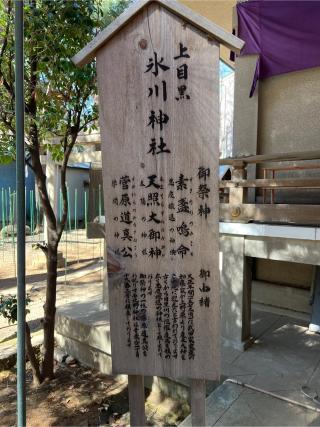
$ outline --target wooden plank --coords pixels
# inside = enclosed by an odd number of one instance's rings
[[[109,286],[113,367],[115,373],[154,375],[176,378],[200,378],[215,379],[219,376],[220,356],[219,270],[218,189],[219,122],[219,45],[198,30],[184,25],[182,20],[156,3],[151,3],[98,53],[97,64],[100,101],[100,121],[102,141],[103,181],[108,246],[118,254],[125,269],[124,281],[118,286]],[[156,52],[158,62],[170,68],[163,69],[159,67],[157,76],[148,71],[148,64],[155,59]],[[188,65],[188,77],[185,81],[178,78],[177,69],[183,65]],[[174,59],[180,52],[182,46],[189,57]],[[160,152],[161,140],[170,152]],[[161,114],[168,117],[160,129]],[[185,92],[179,93],[178,88],[185,85]],[[156,142],[156,150],[152,151],[152,142]],[[166,89],[166,97],[163,92],[164,82]]]
[[[71,60],[78,66],[83,66],[91,61],[96,57],[97,51],[101,48],[131,20],[145,7],[152,3],[157,3],[168,10],[181,18],[186,22],[199,29],[219,42],[239,54],[245,43],[237,37],[233,35],[211,21],[196,13],[192,10],[177,1],[159,0],[139,0],[130,7],[100,33],[77,54]]]
[[[193,379],[191,382],[191,410],[192,426],[196,427],[202,426],[206,426],[206,384],[205,380]]]
[[[314,160],[320,160],[320,150],[313,150],[313,151],[282,153],[269,154],[250,156],[234,158],[220,159],[220,165],[228,165],[239,166],[247,164],[257,164],[267,162],[293,161]]]
[[[220,181],[219,186],[221,188],[283,188],[293,188],[300,189],[298,188],[319,189],[320,187],[320,178],[276,178],[274,179],[256,179],[254,180]]]
[[[129,375],[128,378],[129,405],[130,417],[130,425],[133,427],[142,427],[146,426],[145,409],[145,404],[144,381],[144,377],[140,375]]]
[[[320,169],[320,165],[312,164],[304,164],[300,166],[294,166],[278,167],[276,166],[272,167],[262,168],[263,171],[272,171],[270,172],[286,171],[307,170]]]
[[[236,206],[238,215],[234,215],[235,210],[235,206],[228,204],[220,203],[220,221],[244,221],[248,222],[252,221],[263,222],[274,222],[279,223],[309,225],[320,225],[320,205],[294,205],[278,204],[274,205],[262,204],[241,204]]]

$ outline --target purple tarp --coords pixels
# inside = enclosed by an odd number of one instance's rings
[[[258,80],[262,78],[313,67],[320,66],[320,1],[278,0],[252,0],[237,5],[238,19],[238,35],[246,43],[241,55],[259,54],[254,79],[251,90],[250,97],[253,94]]]

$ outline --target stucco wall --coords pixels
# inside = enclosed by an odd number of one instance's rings
[[[259,108],[258,147],[260,154],[281,152],[286,151],[303,151],[316,149],[320,149],[320,122],[319,118],[320,104],[320,67],[311,69],[289,73],[265,79],[259,83]]]
[[[234,105],[234,156],[239,156],[256,154],[257,146],[257,134],[258,112],[258,91],[254,93],[253,97],[249,98],[250,90],[256,65],[257,55],[250,56],[237,58],[235,64],[235,82]]]
[[[247,56],[236,60],[235,85],[234,154],[237,156],[315,150],[320,148],[320,122],[319,118],[320,102],[320,67],[271,77],[260,81],[253,97],[249,99],[249,94],[254,72],[256,56]],[[320,192],[316,190],[304,191],[276,191],[276,201],[284,203],[320,203]],[[277,177],[320,176],[319,170],[310,170],[306,172],[292,172],[278,173]],[[256,174],[255,168],[251,167],[248,172],[249,177],[253,179]],[[262,177],[261,166],[257,171],[257,176]]]
[[[249,93],[254,71],[255,56],[240,58],[236,61],[235,82],[235,151],[236,155],[245,154],[262,154],[292,151],[304,151],[320,148],[320,122],[319,118],[320,102],[320,67],[271,77],[260,81],[253,98],[249,98]]]

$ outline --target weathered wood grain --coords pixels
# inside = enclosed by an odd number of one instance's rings
[[[146,427],[145,408],[145,404],[144,381],[144,377],[141,375],[129,375],[128,378],[129,405],[130,407],[130,427]]]
[[[247,164],[255,164],[271,162],[282,162],[293,161],[316,160],[320,159],[320,150],[311,150],[313,151],[282,153],[266,154],[249,156],[241,157],[230,158],[220,159],[219,163],[222,165],[244,166]]]
[[[249,222],[253,221],[269,223],[278,223],[308,225],[320,225],[320,205],[298,205],[276,204],[273,205],[269,204],[240,204],[236,206],[238,209],[238,215],[233,214],[235,206],[221,202],[220,207],[220,221],[242,221]]]
[[[121,250],[121,239],[114,237],[118,226],[113,220],[119,213],[119,208],[113,204],[114,197],[121,194],[120,188],[111,186],[113,180],[124,175],[135,177],[136,211],[136,257],[122,259],[127,274],[151,274],[191,274],[195,277],[194,294],[194,335],[196,350],[195,358],[183,360],[179,357],[160,357],[157,350],[157,325],[155,304],[153,298],[147,296],[147,315],[149,347],[147,357],[141,354],[137,358],[134,346],[126,346],[126,320],[124,308],[124,286],[109,286],[113,367],[115,373],[154,375],[177,378],[217,379],[219,375],[220,350],[218,240],[218,213],[219,81],[219,45],[204,34],[156,3],[151,3],[122,29],[104,48],[98,51],[97,62],[100,99],[100,120],[102,143],[103,179],[108,247]],[[193,192],[187,195],[193,203],[194,215],[180,214],[184,221],[193,221],[192,256],[171,257],[169,253],[171,236],[180,241],[176,228],[170,232],[168,197],[170,190],[168,183],[170,178],[177,179],[181,173],[193,180]],[[139,184],[153,174],[163,178],[163,219],[164,255],[156,259],[141,254],[144,248],[150,251],[151,243],[140,237],[147,227],[140,219],[151,211],[139,202],[146,194],[146,189]],[[148,154],[150,140],[153,135],[159,141],[160,133],[147,125],[151,110],[158,111],[162,110],[171,118],[161,134],[172,153],[156,155]],[[187,83],[190,100],[176,100],[177,88],[181,82],[176,75],[176,63],[173,58],[179,51],[179,42],[188,47],[189,76]],[[206,199],[212,210],[206,220],[198,214],[199,198],[197,194],[199,182],[198,170],[201,166],[210,168],[211,173],[206,182],[210,188],[210,198]],[[146,73],[146,65],[156,51],[171,70],[156,77],[150,73]],[[210,287],[210,308],[200,306],[202,280],[198,277],[201,269],[210,270],[210,277],[207,283]],[[166,79],[168,99],[164,102],[161,98],[148,97],[148,88],[161,85],[162,79]],[[170,283],[169,300],[164,306],[172,306],[173,283]],[[179,328],[178,347],[182,344]]]
[[[201,380],[193,379],[191,382],[191,410],[192,426],[196,427],[197,426],[206,426],[206,384],[205,380]]]
[[[300,189],[298,188],[319,189],[320,187],[320,178],[275,178],[273,179],[260,179],[250,180],[224,181],[220,181],[220,188],[279,188],[283,188]]]

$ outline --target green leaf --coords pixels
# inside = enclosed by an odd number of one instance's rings
[[[1,295],[0,293],[0,316],[5,317],[3,318],[7,319],[9,324],[13,324],[17,322],[17,296],[15,295]],[[29,296],[27,294],[26,299],[26,307],[31,301],[31,300]],[[31,312],[29,311],[31,310],[27,309],[26,308],[26,315]]]

